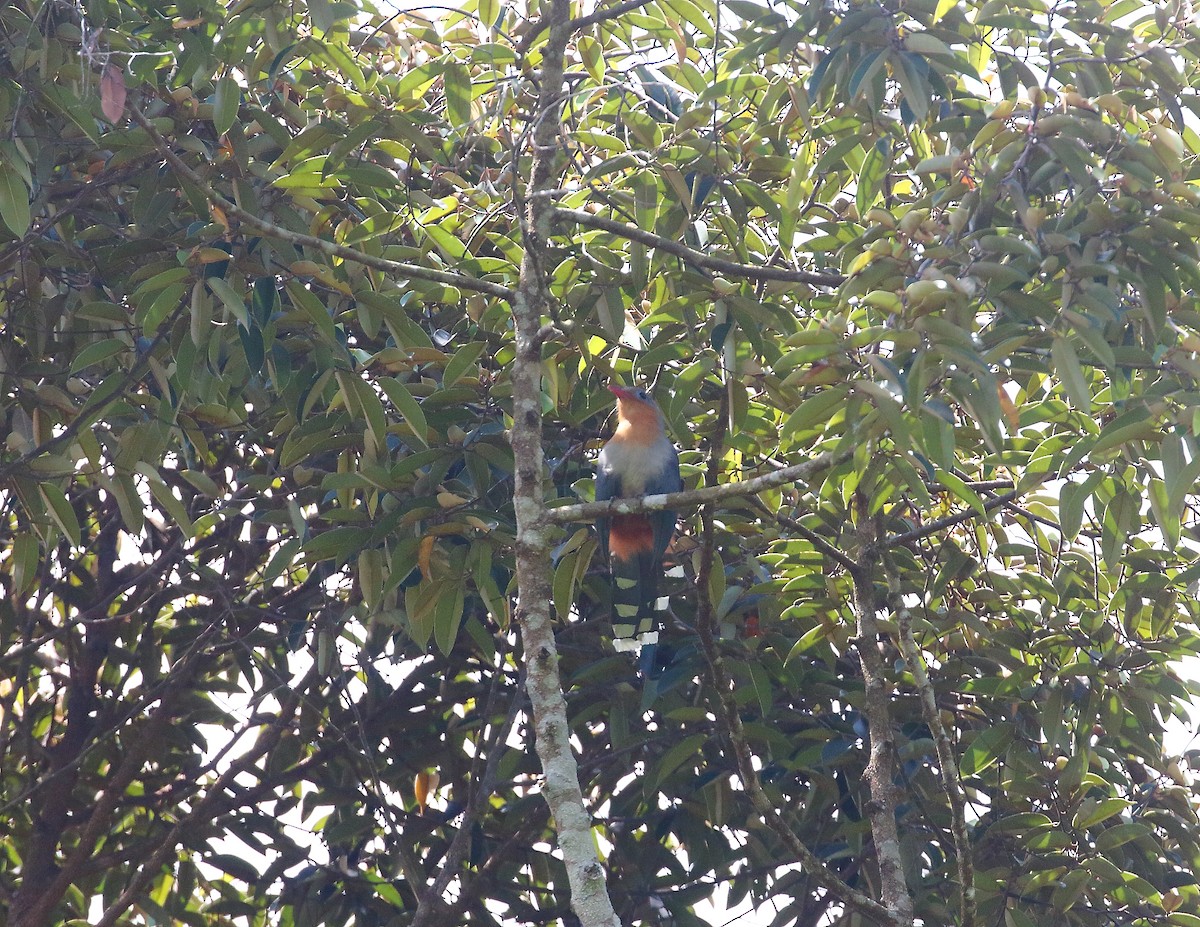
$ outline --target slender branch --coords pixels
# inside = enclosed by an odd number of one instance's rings
[[[612,6],[599,9],[590,14],[572,20],[571,27],[572,31],[577,32],[603,22],[618,18],[626,13],[646,6],[651,0],[625,0]]]
[[[20,894],[12,914],[11,927],[37,927],[48,923],[54,908],[69,888],[79,877],[85,864],[94,852],[98,840],[112,825],[112,817],[128,786],[141,771],[152,747],[158,744],[167,727],[174,719],[174,698],[181,690],[173,690],[164,697],[139,736],[131,739],[131,747],[96,799],[74,849],[56,872],[49,884],[38,888],[36,897],[26,907]]]
[[[929,522],[918,528],[889,537],[882,542],[882,546],[889,549],[909,543],[938,533],[945,529],[977,517],[979,513],[973,509],[969,509]],[[1021,495],[1016,489],[995,497],[984,502],[985,512],[1005,505]]]
[[[868,514],[866,501],[861,496],[856,500],[859,522],[860,562],[852,574],[854,607],[857,618],[857,644],[864,684],[863,709],[869,729],[870,757],[863,777],[871,794],[865,808],[870,823],[880,877],[880,894],[882,903],[894,917],[896,924],[910,927],[914,922],[914,904],[906,883],[904,863],[895,814],[902,796],[895,782],[896,748],[890,704],[891,690],[885,671],[877,615],[882,607],[874,586],[880,570],[878,539],[878,517]]]
[[[570,0],[550,0],[546,17],[550,33],[543,51],[541,77],[532,122],[532,157],[521,230],[524,248],[517,289],[511,300],[516,350],[511,373],[513,420],[510,438],[516,464],[513,501],[516,524],[517,613],[527,670],[526,684],[534,723],[536,751],[543,770],[542,789],[554,823],[570,889],[570,904],[582,927],[621,927],[607,892],[606,878],[592,835],[592,821],[584,804],[563,693],[551,609],[551,529],[545,518],[544,451],[542,441],[542,366],[540,332],[543,318],[550,315],[551,298],[548,290],[551,200],[541,193],[554,185],[558,159],[565,55],[571,32]]]
[[[129,108],[133,118],[149,135],[159,152],[177,174],[198,188],[229,217],[235,218],[242,224],[262,233],[293,244],[311,248],[333,257],[337,257],[391,274],[430,281],[510,300],[514,291],[503,285],[450,272],[436,270],[418,265],[382,258],[314,236],[285,229],[241,208],[237,204],[218,193],[208,182],[173,151],[167,141],[140,110],[131,104]]]
[[[695,250],[683,244],[622,222],[579,210],[555,207],[555,215],[575,222],[580,225],[609,232],[674,255],[696,266],[727,276],[756,280],[792,282],[824,287],[837,287],[845,281],[845,275],[807,271],[779,267],[747,265],[724,259]]]
[[[959,774],[954,749],[937,707],[936,694],[922,656],[913,636],[911,610],[897,602],[898,584],[894,575],[888,570],[888,586],[896,607],[899,643],[901,652],[912,675],[919,695],[922,713],[933,735],[938,759],[938,769],[951,811],[951,832],[954,843],[960,894],[960,912],[959,927],[975,927],[977,914],[973,856],[965,814],[966,800]]]
[[[599,9],[588,15],[571,20],[570,28],[573,33],[605,21],[610,20],[647,5],[651,0],[625,0],[610,7]],[[526,54],[540,35],[549,27],[549,18],[543,17],[534,24],[522,38],[514,50],[519,57]]]
[[[833,452],[824,452],[802,463],[739,482],[732,482],[673,493],[559,506],[546,511],[542,521],[553,524],[593,521],[598,518],[618,514],[633,514],[679,508],[690,508],[728,499],[746,497],[776,487],[795,482],[808,482],[818,473],[837,466],[853,456],[854,448],[848,448]]]
[[[795,532],[808,541],[816,548],[818,552],[837,563],[849,572],[858,567],[854,560],[799,521],[781,513],[771,513],[767,506],[755,498],[754,505],[768,517],[772,517],[782,526]]]

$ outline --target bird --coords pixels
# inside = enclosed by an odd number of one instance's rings
[[[663,573],[663,557],[676,529],[676,514],[673,510],[633,514],[618,514],[601,518],[597,524],[602,555],[609,564],[613,581],[613,643],[617,650],[630,650],[657,642],[656,611],[658,582]],[[670,493],[682,490],[678,453],[665,432],[663,412],[646,389],[611,385],[607,388],[616,396],[618,423],[613,435],[600,452],[597,462],[596,501]]]

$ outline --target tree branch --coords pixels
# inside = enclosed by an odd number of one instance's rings
[[[853,456],[854,448],[848,448],[833,452],[824,452],[802,463],[745,480],[672,493],[558,506],[547,510],[541,518],[547,524],[560,524],[591,521],[616,514],[633,514],[679,508],[691,508],[727,499],[747,497],[771,488],[795,482],[807,482],[818,473],[837,466]]]
[[[571,20],[570,25],[571,32],[576,32],[601,22],[617,18],[625,13],[642,7],[648,4],[651,0],[625,0],[610,7],[599,9],[588,15]],[[544,17],[535,23],[522,38],[514,50],[519,57],[525,55],[536,40],[549,26],[549,19]]]
[[[441,868],[433,883],[419,898],[417,910],[410,927],[424,927],[437,921],[437,916],[448,908],[443,896],[455,876],[459,874],[459,867],[470,846],[473,823],[479,820],[482,812],[488,804],[495,787],[497,769],[510,733],[524,704],[519,687],[525,684],[524,678],[517,680],[518,689],[514,693],[504,720],[494,731],[483,774],[473,783],[474,791],[461,823],[441,862]]]
[[[580,225],[605,231],[674,255],[694,265],[723,275],[754,280],[791,282],[823,287],[837,287],[845,281],[845,275],[791,269],[778,267],[740,264],[698,251],[677,242],[628,224],[580,210],[556,207],[553,213],[558,217],[572,220]]]
[[[5,479],[27,466],[30,462],[63,446],[68,445],[83,428],[90,426],[101,418],[104,412],[110,405],[123,397],[126,389],[146,375],[150,368],[149,360],[153,352],[166,338],[189,303],[182,298],[179,304],[160,326],[149,347],[142,351],[131,369],[109,378],[117,384],[95,408],[88,408],[99,390],[91,394],[68,424],[42,443],[32,448],[0,468],[0,480]]]
[[[976,927],[976,895],[974,882],[972,850],[965,815],[965,797],[958,771],[958,766],[953,747],[937,706],[935,691],[928,674],[923,658],[913,636],[911,610],[899,603],[895,602],[901,652],[912,675],[919,695],[922,713],[933,735],[938,759],[938,769],[951,811],[951,831],[954,844],[960,891],[960,927]],[[888,584],[894,599],[898,590],[895,578],[889,569]]]
[[[979,513],[973,509],[968,509],[961,512],[941,518],[909,531],[887,538],[882,542],[882,546],[888,549],[899,546],[936,534],[945,529],[977,517]],[[1019,497],[1020,493],[1016,489],[995,497],[984,502],[984,511],[990,511],[1006,504]]]
[[[781,513],[771,513],[767,506],[759,500],[754,499],[755,506],[768,517],[774,518],[781,526],[793,531],[811,543],[818,552],[841,566],[848,571],[855,569],[857,565],[854,560],[849,557],[836,547],[797,520]]]
[[[158,744],[167,727],[173,720],[174,700],[181,690],[173,689],[166,693],[145,727],[131,742],[131,746],[120,764],[106,782],[103,790],[96,800],[74,848],[48,885],[27,882],[28,888],[37,894],[26,902],[25,884],[18,895],[12,911],[11,927],[39,927],[48,923],[54,909],[68,889],[79,877],[85,864],[91,856],[101,835],[111,827],[113,814],[127,787],[141,771],[151,748]]]
[[[337,257],[391,274],[430,281],[510,300],[514,294],[511,289],[502,285],[458,274],[378,257],[310,235],[289,230],[269,222],[245,210],[216,191],[208,182],[173,151],[167,141],[137,107],[130,104],[129,109],[135,122],[147,132],[158,150],[176,173],[199,189],[228,216],[257,231],[293,244],[311,248],[330,256]]]
[[[625,0],[612,6],[598,9],[592,13],[572,20],[571,26],[572,32],[578,32],[591,26],[610,20],[647,5],[651,0]]]

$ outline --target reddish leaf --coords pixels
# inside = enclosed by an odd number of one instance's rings
[[[123,118],[127,92],[125,84],[123,71],[115,65],[110,64],[105,69],[100,82],[101,106],[103,113],[108,120],[115,124]]]

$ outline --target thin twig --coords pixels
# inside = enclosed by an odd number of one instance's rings
[[[968,509],[958,513],[941,518],[909,531],[889,537],[882,542],[882,546],[889,549],[939,533],[945,529],[980,516],[976,509]],[[1020,496],[1020,491],[1013,490],[999,496],[986,500],[983,507],[987,511],[1003,506]]]
[[[758,499],[754,499],[753,504],[769,517],[773,517],[782,526],[795,532],[808,541],[822,554],[840,565],[848,571],[856,569],[856,562],[836,547],[797,520],[781,513],[771,513],[768,507]]]
[[[625,0],[610,7],[599,9],[588,15],[571,20],[570,25],[572,31],[577,32],[599,23],[610,20],[647,5],[651,0]],[[549,22],[547,18],[542,18],[532,26],[522,38],[514,50],[518,57],[526,54],[540,35],[548,28]]]
[[[410,927],[423,927],[436,922],[438,914],[445,911],[446,903],[443,897],[453,878],[459,874],[460,864],[470,848],[473,824],[478,821],[489,802],[496,783],[496,774],[500,759],[504,755],[506,742],[519,714],[526,703],[523,696],[525,669],[523,665],[504,722],[495,729],[485,768],[481,777],[473,783],[474,793],[457,830],[441,862],[441,868],[433,883],[420,897],[417,910]],[[498,670],[497,679],[502,674]]]
[[[742,264],[698,251],[678,242],[628,224],[580,210],[556,207],[554,211],[558,217],[571,220],[580,225],[608,232],[676,256],[695,266],[723,275],[748,279],[799,283],[822,287],[836,287],[845,282],[846,277],[841,274],[807,271],[788,268]]]

